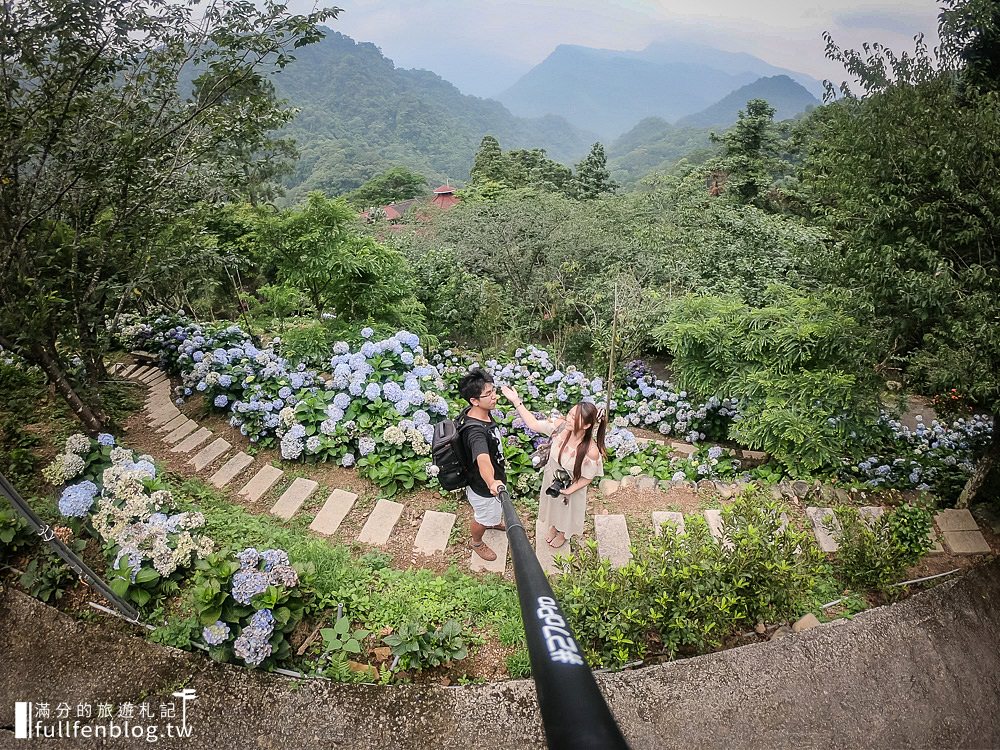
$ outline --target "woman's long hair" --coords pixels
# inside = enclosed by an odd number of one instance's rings
[[[577,449],[573,477],[574,482],[582,476],[582,463],[588,452],[590,443],[594,439],[594,429],[597,428],[596,443],[600,453],[603,457],[607,456],[605,441],[607,422],[606,418],[596,405],[590,402],[580,402],[577,406],[577,411],[575,423],[572,427],[572,431],[578,431],[583,424],[589,424]],[[560,449],[558,459],[561,464],[562,455],[569,441],[569,435],[567,435]]]

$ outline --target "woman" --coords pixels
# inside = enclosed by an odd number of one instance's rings
[[[544,468],[539,506],[539,518],[542,524],[547,526],[546,542],[553,548],[561,548],[569,537],[583,534],[587,505],[587,488],[593,479],[603,475],[603,457],[607,454],[604,443],[607,421],[592,402],[582,402],[572,407],[565,418],[554,420],[540,420],[527,410],[515,390],[505,385],[500,389],[530,430],[552,436],[549,462]],[[544,492],[553,482],[556,472],[560,468],[567,471],[571,482],[556,499]]]

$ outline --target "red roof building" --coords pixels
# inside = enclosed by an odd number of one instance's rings
[[[456,205],[461,201],[454,195],[455,189],[448,185],[442,185],[434,190],[434,197],[431,204],[443,209],[447,209]]]

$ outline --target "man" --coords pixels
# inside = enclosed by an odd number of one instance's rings
[[[469,485],[466,489],[466,495],[474,511],[474,518],[471,524],[472,550],[486,561],[496,560],[497,554],[482,540],[486,529],[506,530],[502,520],[502,506],[497,496],[499,487],[506,483],[505,465],[500,430],[491,417],[491,411],[496,407],[498,394],[490,373],[477,369],[463,377],[459,383],[459,391],[470,405],[456,420],[460,427],[462,443],[469,461],[468,472]]]

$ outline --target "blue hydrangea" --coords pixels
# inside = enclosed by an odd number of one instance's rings
[[[341,462],[342,466],[347,467],[353,466],[356,460],[354,454],[348,453],[342,457]]]
[[[229,401],[228,397],[224,394],[220,394],[215,397],[213,401],[214,405],[219,408],[223,408],[227,406]]]
[[[265,591],[269,585],[268,577],[256,569],[243,569],[234,574],[232,580],[231,593],[234,600],[242,604],[249,604],[253,597]]]
[[[233,381],[232,375],[224,374],[219,376],[219,384],[221,387],[228,388],[232,385]]]
[[[85,517],[92,506],[98,491],[97,485],[87,479],[74,485],[68,487],[63,491],[58,504],[60,512],[67,517]]]
[[[260,554],[263,561],[265,571],[270,571],[273,567],[283,565],[289,565],[290,561],[286,551],[279,549],[267,549]]]
[[[351,404],[351,398],[349,394],[345,393],[338,393],[334,398],[333,402],[335,406],[342,410],[346,410]]]
[[[253,548],[245,548],[244,550],[237,554],[237,558],[242,568],[252,568],[257,566],[261,557],[261,556],[257,549]]]
[[[219,619],[215,623],[204,628],[202,634],[204,642],[211,646],[215,646],[220,645],[229,639],[230,631],[229,625]]]
[[[361,337],[365,339],[370,339],[374,334],[374,330],[370,327],[364,327],[360,332]]]
[[[362,436],[358,441],[358,453],[362,456],[366,456],[372,453],[376,448],[376,441],[371,436]]]
[[[364,390],[364,395],[367,400],[374,401],[380,397],[381,391],[379,384],[372,382],[367,385]]]
[[[249,627],[244,629],[233,645],[235,655],[241,659],[249,666],[258,666],[272,653],[272,647],[268,641],[270,634],[256,628]]]
[[[288,386],[284,386],[279,389],[278,393],[278,397],[282,399],[288,399],[293,393],[292,389]]]
[[[100,433],[97,438],[97,442],[102,446],[107,447],[111,447],[115,445],[115,439],[111,434],[107,433]]]
[[[344,341],[339,341],[334,344],[333,349],[333,353],[336,355],[344,355],[349,353],[349,344]]]

